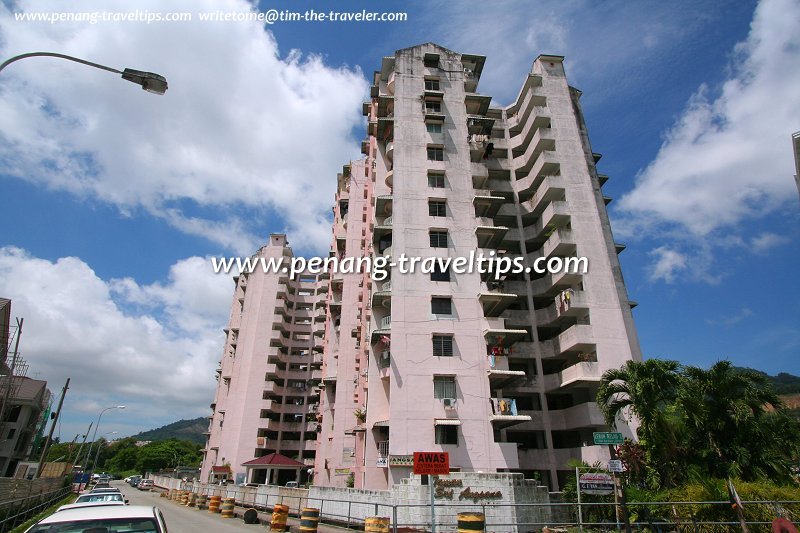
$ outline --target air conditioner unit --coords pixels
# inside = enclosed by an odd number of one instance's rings
[[[466,76],[470,76],[473,74],[473,70],[469,68],[464,68],[464,73]]]
[[[265,447],[266,445],[266,438],[264,437],[257,437],[257,447]]]
[[[449,409],[455,408],[456,400],[455,398],[443,398],[442,401],[444,407],[447,408],[451,408]]]

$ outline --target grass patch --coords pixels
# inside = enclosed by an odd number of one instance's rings
[[[8,533],[22,533],[38,521],[47,516],[53,513],[62,505],[73,503],[76,497],[75,493],[70,493],[61,500],[32,518],[23,523],[12,530]]]

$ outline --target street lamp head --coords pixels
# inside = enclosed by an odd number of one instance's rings
[[[126,406],[122,405],[120,405],[115,407],[118,409],[125,409]]]
[[[154,73],[125,68],[122,74],[122,78],[137,84],[141,85],[144,90],[155,94],[164,95],[168,87],[167,80],[162,76]]]

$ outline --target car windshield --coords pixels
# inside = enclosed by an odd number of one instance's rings
[[[130,518],[128,519],[98,519],[64,522],[49,524],[43,524],[35,526],[28,533],[158,533],[159,529],[154,519],[142,518]]]

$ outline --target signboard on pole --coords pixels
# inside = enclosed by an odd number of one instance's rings
[[[581,491],[586,494],[597,495],[608,495],[613,493],[615,485],[612,476],[606,473],[585,473],[580,475],[579,480],[579,487]]]
[[[446,452],[414,452],[413,465],[413,474],[444,475],[449,474],[449,454]]]
[[[594,432],[593,435],[595,445],[614,445],[623,444],[624,440],[622,434],[618,432]]]
[[[624,471],[622,461],[618,459],[611,459],[608,463],[608,470],[611,472],[620,473]]]

